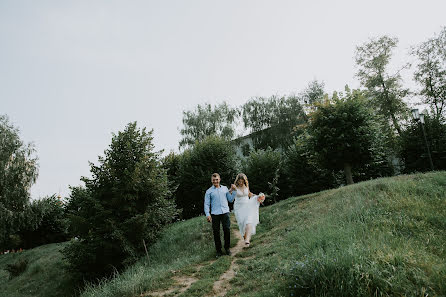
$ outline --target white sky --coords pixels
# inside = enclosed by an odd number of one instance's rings
[[[68,185],[80,185],[80,176],[89,176],[88,160],[97,163],[97,158],[110,144],[112,132],[122,130],[128,122],[137,120],[139,126],[154,129],[154,140],[157,150],[177,151],[183,110],[193,109],[197,104],[226,102],[238,106],[255,96],[287,95],[301,91],[311,79],[324,80],[327,91],[343,90],[345,83],[354,88],[359,86],[355,74],[354,55],[355,47],[374,37],[385,34],[398,37],[400,41],[394,60],[395,67],[409,61],[408,48],[435,35],[446,23],[446,0],[404,1],[379,0],[369,1],[284,1],[280,0],[262,1],[165,0],[153,1],[42,1],[0,0],[0,114],[7,114],[14,125],[20,128],[22,140],[35,143],[40,166],[39,180],[31,189],[33,199],[59,192],[64,196],[69,194]]]

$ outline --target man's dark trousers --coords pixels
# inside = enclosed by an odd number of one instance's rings
[[[217,253],[221,253],[221,248],[222,248],[220,236],[220,222],[223,226],[224,238],[224,247],[226,251],[229,251],[230,245],[230,218],[229,213],[224,213],[226,214],[217,215],[211,214],[212,220],[212,225],[215,245]]]

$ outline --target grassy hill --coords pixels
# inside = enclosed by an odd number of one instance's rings
[[[211,226],[201,217],[173,224],[164,232],[162,237],[149,251],[149,257],[141,260],[113,279],[88,288],[83,292],[82,297],[129,296],[150,296],[170,288],[167,296],[214,296],[213,285],[231,266],[236,272],[225,292],[229,296],[446,296],[446,172],[430,173],[379,179],[299,197],[290,198],[271,206],[261,208],[260,224],[252,241],[252,247],[239,253],[234,257],[225,256],[215,260]],[[19,288],[18,280],[3,281],[5,274],[0,270],[0,296],[6,292],[2,287]],[[22,277],[36,286],[43,286],[32,278],[29,268]],[[0,269],[10,260],[0,255]],[[183,287],[177,283],[182,280],[189,280],[190,286]],[[17,294],[4,296],[52,296],[48,295]],[[46,286],[57,286],[47,280]],[[238,240],[232,236],[233,246]],[[40,277],[40,273],[35,273],[34,278]],[[233,223],[233,232],[238,231]],[[55,245],[53,254],[58,254]],[[235,266],[231,263],[235,257]]]
[[[36,248],[19,253],[12,254],[0,255],[0,296],[9,297],[42,296],[50,297],[63,296],[75,296],[75,290],[64,270],[63,265],[62,255],[60,251],[67,243],[58,243],[40,246]],[[10,279],[9,274],[5,269],[8,264],[14,264],[24,260],[29,261],[25,271],[18,276]]]

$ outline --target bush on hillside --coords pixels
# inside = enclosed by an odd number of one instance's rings
[[[67,226],[68,224],[62,202],[54,195],[38,200],[31,201],[27,217],[29,224],[18,233],[21,239],[23,248],[29,249],[40,245],[65,241],[68,239],[67,230]],[[30,218],[33,218],[34,223],[31,223]]]
[[[283,175],[284,183],[281,190],[281,194],[286,197],[295,196],[321,191],[338,186],[340,182],[340,174],[320,167],[317,163],[315,152],[312,147],[307,133],[303,133],[297,138],[295,140],[294,144],[289,147],[284,156],[283,167]]]
[[[161,159],[162,166],[166,171],[167,173],[169,184],[172,193],[171,195],[175,200],[176,202],[177,198],[177,194],[179,185],[179,171],[181,155],[180,154],[176,154],[173,152],[171,152],[163,158]]]
[[[276,150],[272,150],[270,147],[265,150],[259,149],[261,150],[252,151],[248,157],[242,162],[242,171],[247,175],[251,192],[257,194],[260,192],[267,194],[267,200],[265,200],[265,204],[270,204],[275,202],[278,200],[278,196],[281,194],[279,184],[281,177],[281,167],[282,157],[280,152]]]
[[[203,214],[204,210],[204,196],[207,189],[212,186],[211,179],[211,175],[216,172],[220,174],[221,178],[221,184],[229,187],[234,181],[236,174],[236,159],[234,150],[230,143],[218,137],[209,137],[201,142],[196,142],[194,146],[183,153],[180,159],[178,171],[178,180],[179,186],[177,191],[176,202],[178,207],[182,209],[182,217],[185,219],[197,216]]]
[[[85,187],[73,188],[67,210],[70,220],[70,229],[77,237],[63,252],[69,263],[68,270],[76,272],[83,278],[89,280],[109,275],[115,271],[136,260],[145,252],[144,244],[149,245],[153,244],[159,235],[162,228],[172,221],[178,213],[172,198],[166,171],[161,165],[159,153],[154,152],[152,132],[137,128],[136,123],[131,123],[126,126],[125,131],[114,134],[109,148],[105,152],[105,157],[99,157],[99,166],[91,165],[92,179],[82,178],[85,183]]]

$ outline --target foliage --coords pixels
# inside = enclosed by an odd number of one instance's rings
[[[11,236],[27,224],[25,212],[29,203],[30,195],[29,191],[31,186],[36,181],[38,173],[37,157],[34,156],[35,150],[33,144],[26,144],[20,139],[18,129],[11,125],[7,116],[0,115],[0,249],[8,248],[12,240]]]
[[[424,138],[420,124],[414,121],[412,121],[403,132],[400,138],[400,146],[401,148],[400,155],[403,160],[405,165],[404,172],[409,173],[420,171],[422,172],[431,170],[430,167]],[[446,124],[441,122],[436,116],[425,115],[424,119],[425,121],[424,127],[426,134],[426,138],[431,154],[435,170],[446,170]]]
[[[247,175],[249,183],[250,191],[256,194],[262,192],[269,196],[265,201],[266,204],[270,204],[276,202],[278,195],[278,189],[279,191],[278,182],[280,177],[281,161],[281,154],[279,151],[268,148],[265,150],[259,149],[261,150],[252,151],[248,157],[242,162],[242,170]]]
[[[309,131],[314,152],[317,152],[318,160],[322,167],[331,170],[344,170],[348,184],[353,183],[351,170],[356,167],[364,169],[367,165],[374,162],[385,163],[386,161],[385,148],[384,150],[385,139],[380,126],[378,118],[368,106],[362,92],[358,90],[350,91],[347,87],[345,95],[335,93],[332,99],[318,106],[318,108],[311,116],[309,127]]]
[[[284,173],[282,178],[285,182],[281,190],[281,194],[285,197],[296,196],[320,191],[338,186],[337,177],[339,176],[332,171],[319,166],[317,159],[317,152],[313,149],[310,136],[307,131],[295,139],[295,141],[287,150],[284,155],[283,168]]]
[[[211,186],[211,175],[216,172],[220,174],[221,178],[221,184],[228,186],[233,183],[236,175],[236,162],[234,149],[230,143],[216,136],[211,136],[203,141],[195,143],[193,147],[187,150],[181,155],[178,176],[179,186],[177,192],[176,200],[178,207],[183,210],[182,215],[184,219],[189,218],[203,214],[204,196],[207,189]]]
[[[281,147],[284,148],[288,146],[292,140],[294,133],[293,128],[297,125],[303,123],[305,119],[305,114],[299,98],[295,96],[283,97],[272,96],[268,98],[261,97],[252,99],[245,103],[242,108],[243,112],[242,114],[244,127],[249,130],[252,134],[254,149],[266,149],[268,146],[274,149]]]
[[[45,244],[65,241],[68,239],[67,234],[67,228],[68,222],[66,218],[62,202],[54,195],[32,201],[26,216],[28,222],[33,222],[33,224],[29,224],[18,232],[22,240],[22,247],[27,249],[30,248]]]
[[[236,110],[231,107],[225,102],[222,103],[213,107],[209,102],[203,105],[198,105],[194,111],[183,111],[183,127],[180,132],[182,136],[179,144],[180,148],[189,147],[193,146],[196,141],[201,141],[210,136],[218,136],[228,140],[232,138],[235,134],[235,130],[234,125],[236,120],[237,114]]]
[[[135,122],[127,125],[124,131],[113,135],[109,149],[105,150],[105,157],[99,157],[99,166],[91,164],[92,179],[82,177],[86,189],[76,188],[72,191],[69,204],[76,204],[68,207],[71,220],[71,228],[77,236],[63,252],[69,263],[69,269],[78,273],[86,280],[109,275],[113,272],[122,268],[125,264],[133,262],[144,253],[144,243],[150,245],[154,243],[163,227],[174,219],[177,213],[174,202],[170,199],[171,195],[166,172],[161,166],[158,152],[153,152],[152,131],[148,132],[144,129],[138,129]]]
[[[177,192],[179,185],[179,175],[178,177],[180,164],[181,155],[179,154],[175,154],[174,152],[170,152],[170,153],[163,158],[162,157],[161,164],[162,162],[162,167],[166,170],[168,178],[170,188],[172,193],[172,197],[176,199],[177,201]]]
[[[419,92],[423,99],[423,103],[428,104],[430,107],[434,117],[438,120],[445,118],[446,102],[446,27],[444,27],[439,36],[430,39],[420,44],[413,49],[412,52],[418,59],[414,76],[415,81],[421,86],[421,90]]]
[[[324,90],[325,86],[324,82],[320,82],[316,80],[312,80],[314,81],[311,81],[300,95],[301,100],[306,104],[311,106],[316,104],[317,103],[321,103],[324,98],[325,94]]]
[[[398,134],[401,134],[401,128],[398,120],[406,116],[407,108],[403,100],[409,91],[401,86],[401,77],[399,73],[393,74],[389,74],[388,67],[391,57],[392,51],[396,46],[398,42],[398,38],[392,38],[387,36],[383,36],[377,39],[373,39],[356,48],[356,63],[359,68],[357,74],[362,85],[368,89],[368,95],[371,99],[378,112],[384,116],[385,124],[389,126],[389,122],[393,123],[393,128],[397,130]]]

